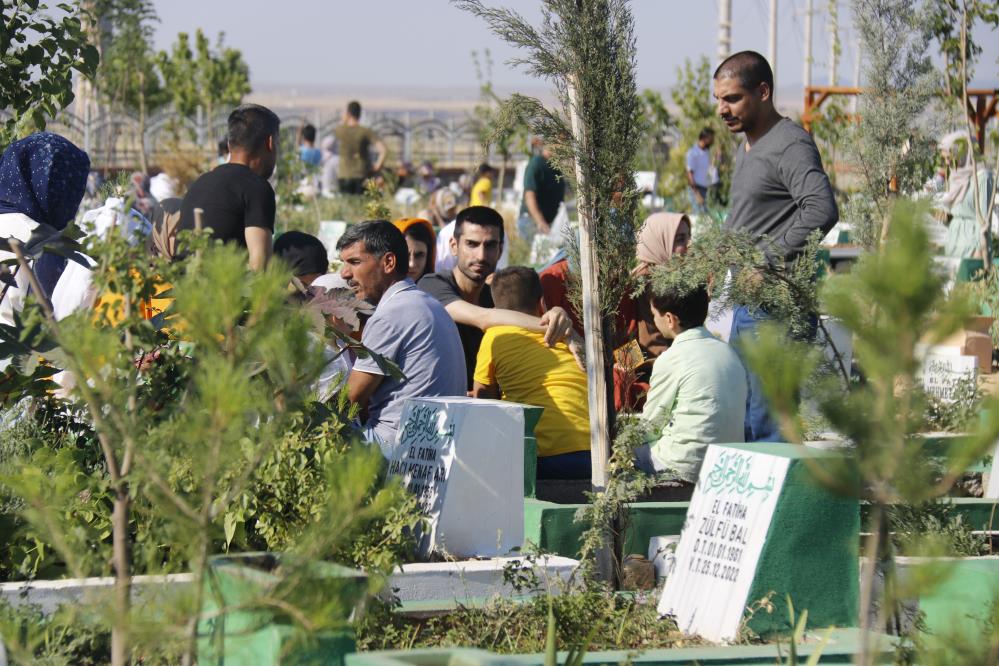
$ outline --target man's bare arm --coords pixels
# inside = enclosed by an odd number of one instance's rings
[[[528,212],[541,232],[547,234],[550,232],[550,225],[545,218],[540,208],[537,197],[537,192],[528,189],[524,194],[524,199]]]
[[[251,270],[258,271],[263,270],[266,266],[272,254],[272,233],[267,227],[245,227],[244,235],[249,256],[249,266]]]
[[[366,411],[370,398],[384,379],[384,376],[365,372],[355,369],[353,369],[348,377],[347,385],[348,391],[348,397],[350,401],[358,405],[362,411]]]
[[[372,168],[375,173],[379,172],[382,168],[387,155],[387,145],[380,139],[374,142],[374,147],[377,154],[376,160]]]
[[[542,318],[515,311],[496,308],[486,308],[472,304],[462,300],[457,300],[444,307],[456,323],[471,326],[484,331],[491,327],[503,325],[516,326],[538,332],[544,332],[546,344],[553,345],[566,339],[572,329],[571,320],[565,310],[557,306],[546,312]]]
[[[472,394],[472,398],[487,399],[498,399],[500,396],[498,384],[485,385],[476,381],[473,385]]]

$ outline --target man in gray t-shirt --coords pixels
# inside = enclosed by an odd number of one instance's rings
[[[343,264],[341,275],[354,290],[358,297],[376,305],[375,311],[364,327],[361,342],[365,347],[397,364],[404,375],[403,379],[393,378],[371,358],[358,358],[347,381],[349,398],[366,412],[365,435],[369,440],[378,443],[386,455],[394,445],[399,421],[406,398],[441,396],[464,396],[466,392],[466,371],[461,342],[454,322],[437,300],[418,289],[406,275],[409,263],[405,237],[388,221],[372,221],[350,226],[336,244]]]
[[[772,262],[781,263],[795,259],[805,247],[809,235],[817,230],[825,235],[838,220],[838,212],[830,184],[811,136],[800,127],[777,112],[773,100],[773,74],[765,58],[754,51],[744,51],[726,58],[714,73],[714,94],[718,102],[719,115],[732,133],[745,133],[747,139],[738,149],[730,193],[730,209],[726,223],[730,229],[747,231]],[[781,441],[778,425],[772,420],[757,377],[750,371],[745,428],[746,441]],[[767,318],[767,314],[742,306],[735,308],[730,340],[737,348],[740,337],[754,336],[759,320]]]

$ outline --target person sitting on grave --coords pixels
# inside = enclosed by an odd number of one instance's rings
[[[617,308],[617,320],[615,340],[614,397],[615,409],[641,409],[647,392],[651,364],[671,343],[656,328],[652,315],[648,287],[644,287],[636,294],[624,294]],[[675,257],[686,254],[691,236],[691,221],[686,214],[662,212],[653,214],[646,218],[637,236],[636,253],[638,264],[631,272],[633,279],[642,280],[654,267],[665,265]],[[582,322],[569,295],[568,288],[571,270],[578,274],[578,267],[571,268],[566,257],[539,271],[546,307],[561,306],[568,312],[577,333],[582,334]]]
[[[407,242],[403,234],[389,221],[377,220],[350,225],[336,245],[342,263],[341,274],[358,297],[374,305],[376,309],[362,331],[361,343],[368,349],[397,366],[403,376],[398,377],[374,356],[359,358],[355,363],[348,379],[348,398],[361,407],[366,439],[383,447],[386,454],[394,443],[404,403],[409,398],[465,395],[466,369],[459,335],[455,324],[438,301],[417,288],[407,276],[409,265]]]
[[[279,236],[274,243],[273,251],[275,256],[283,260],[292,271],[293,276],[301,282],[303,286],[307,287],[311,285],[315,279],[327,273],[329,269],[329,263],[327,251],[322,242],[316,237],[300,231],[287,231]]]
[[[651,304],[656,327],[673,344],[655,360],[650,381],[650,388],[641,418],[651,426],[654,439],[635,449],[636,467],[648,473],[665,473],[672,477],[670,485],[686,486],[693,489],[708,444],[743,442],[748,377],[739,357],[729,345],[713,336],[704,326],[708,311],[709,297],[703,286],[686,293],[652,293]]]
[[[541,317],[513,310],[495,309],[487,279],[495,270],[502,251],[504,239],[504,225],[502,216],[492,208],[473,205],[458,212],[449,250],[457,258],[457,264],[451,271],[425,275],[419,282],[419,287],[439,301],[458,325],[467,366],[467,390],[472,389],[472,373],[484,331],[492,326],[512,325],[544,333],[544,342],[550,346],[569,337],[572,327],[570,319],[563,308],[552,308]],[[569,342],[573,348],[579,348],[580,342],[574,336]]]
[[[548,347],[541,332],[519,326],[502,325],[489,328],[483,336],[478,351],[474,375],[473,396],[477,398],[501,398],[509,401],[543,407],[544,411],[535,429],[538,456],[537,477],[543,479],[585,479],[591,477],[589,418],[587,392],[587,378],[564,341]],[[496,307],[535,316],[543,314],[541,285],[536,272],[528,267],[517,266],[500,270],[493,275],[491,287],[493,301]]]

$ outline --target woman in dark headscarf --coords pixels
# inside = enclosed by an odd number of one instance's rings
[[[75,217],[85,192],[90,165],[90,160],[86,153],[62,136],[48,132],[39,132],[11,144],[0,157],[0,238],[17,237],[25,243],[39,225],[46,225],[56,231],[64,229]],[[50,295],[65,265],[65,258],[45,253],[36,263],[34,269],[44,290]]]

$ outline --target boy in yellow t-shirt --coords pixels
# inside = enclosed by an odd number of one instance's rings
[[[476,180],[470,192],[470,206],[487,206],[492,207],[492,193],[493,181],[496,176],[496,170],[488,164],[482,163],[476,171]]]
[[[564,342],[548,347],[543,340],[543,335],[517,326],[496,326],[486,330],[479,349],[474,375],[473,396],[480,398],[496,398],[543,407],[544,411],[535,430],[538,449],[538,478],[571,479],[590,478],[590,444],[587,387],[587,377]],[[495,307],[536,315],[541,314],[542,293],[539,277],[535,271],[526,267],[511,267],[495,272],[490,288]]]

